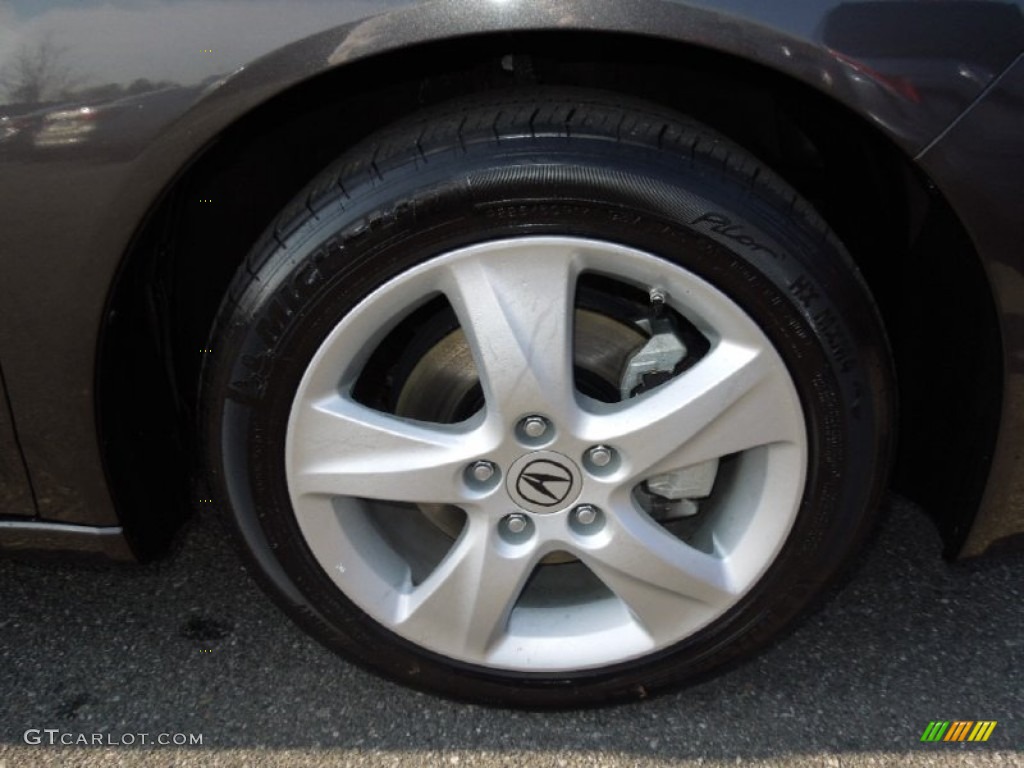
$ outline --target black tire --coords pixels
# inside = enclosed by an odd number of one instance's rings
[[[229,510],[261,582],[296,621],[325,645],[396,681],[443,695],[503,706],[572,707],[634,699],[705,677],[769,644],[826,589],[866,539],[886,476],[892,440],[892,375],[885,335],[875,306],[851,259],[825,223],[786,183],[746,152],[707,128],[666,109],[598,92],[538,89],[500,93],[437,107],[387,129],[342,157],[295,197],[240,268],[218,314],[202,389],[206,460],[216,501]],[[792,528],[768,569],[730,609],[702,629],[650,654],[592,668],[552,672],[508,671],[467,663],[418,646],[374,621],[336,586],[304,540],[289,494],[284,445],[293,398],[310,361],[332,329],[375,289],[429,259],[473,244],[526,235],[573,236],[620,243],[692,272],[722,291],[758,324],[783,360],[801,401],[807,428],[807,477]],[[386,367],[381,386],[401,387],[399,366]],[[380,403],[393,401],[393,393],[381,392]]]

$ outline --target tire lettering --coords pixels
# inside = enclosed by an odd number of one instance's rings
[[[844,332],[837,318],[830,308],[825,308],[812,318],[816,325],[827,348],[837,362],[842,373],[848,373],[854,367],[854,358],[852,354]]]
[[[753,237],[743,232],[743,226],[735,223],[724,214],[711,212],[707,212],[690,222],[691,226],[702,225],[714,233],[722,236],[757,253],[764,253],[779,261],[783,257],[774,250],[760,242]]]
[[[800,303],[805,309],[810,309],[811,305],[816,299],[820,298],[820,294],[812,283],[805,277],[801,276],[789,284],[789,290],[794,299]]]

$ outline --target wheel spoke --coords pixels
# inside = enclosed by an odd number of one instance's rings
[[[489,412],[500,414],[506,423],[526,413],[541,412],[564,415],[574,408],[574,396],[572,334],[574,292],[578,268],[572,251],[564,247],[536,245],[520,245],[515,249],[498,250],[481,259],[458,261],[449,266],[442,287],[453,307],[472,350]]]
[[[470,520],[463,534],[444,560],[426,580],[408,595],[398,621],[403,632],[430,638],[432,643],[439,644],[455,653],[483,657],[502,637],[512,610],[535,564],[535,557],[529,553],[514,554],[493,543],[494,531],[486,520]]]
[[[633,478],[694,465],[746,449],[781,441],[792,441],[800,438],[796,431],[802,423],[798,410],[794,416],[794,401],[776,362],[770,361],[768,352],[737,344],[722,343],[694,367],[651,393],[627,401],[614,410],[588,416],[586,429],[592,441],[614,443],[627,457]]]
[[[425,425],[400,418],[366,407],[340,395],[307,405],[295,414],[290,474],[292,492],[298,495],[336,495],[409,502],[458,503],[465,498],[462,482],[464,469],[477,450],[486,449],[480,433],[437,424]]]
[[[694,613],[715,613],[733,602],[737,595],[726,560],[700,551],[682,542],[641,512],[631,510],[618,512],[609,518],[610,534],[599,546],[579,550],[579,555],[586,565],[623,601],[639,622],[654,639],[660,641],[677,633],[683,615],[689,621]]]
[[[773,374],[762,380],[721,412],[691,439],[650,467],[646,473],[650,475],[696,465],[742,451],[776,443],[792,443],[800,440],[799,431],[803,429],[803,418],[798,401],[783,384],[780,376]]]

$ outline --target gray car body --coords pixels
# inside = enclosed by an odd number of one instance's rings
[[[133,543],[131,528],[148,526],[147,517],[167,514],[155,498],[117,490],[133,470],[114,467],[110,456],[148,450],[108,426],[117,405],[102,407],[103,390],[122,392],[131,384],[112,384],[107,334],[120,309],[114,287],[138,257],[147,230],[191,168],[239,125],[256,120],[262,108],[314,82],[336,77],[409,78],[418,56],[482,41],[513,53],[536,36],[650,43],[723,56],[815,92],[890,144],[950,208],[969,240],[999,325],[982,330],[999,348],[998,370],[977,444],[950,443],[948,452],[966,454],[950,460],[934,483],[960,506],[934,512],[952,555],[977,555],[1024,533],[1024,322],[1024,220],[1020,202],[1024,197],[1024,71],[1021,3],[938,3],[947,10],[930,26],[911,3],[839,3],[828,0],[671,2],[664,0],[442,0],[433,2],[289,0],[168,0],[109,2],[0,2],[0,73],[48,46],[54,78],[68,84],[107,82],[121,86],[113,99],[94,89],[92,99],[49,99],[43,104],[0,104],[0,260],[0,549],[90,551],[116,558],[136,558],[144,548]],[[175,84],[127,95],[123,87],[142,79]],[[992,15],[991,23],[962,27],[963,10]],[[171,481],[186,486],[188,480],[167,468]],[[963,403],[934,404],[955,411]]]

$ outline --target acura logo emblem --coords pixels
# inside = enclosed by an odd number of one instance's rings
[[[537,514],[554,514],[566,509],[581,495],[584,483],[580,470],[572,459],[556,451],[535,451],[521,456],[510,466],[504,483],[510,500],[521,509]]]
[[[529,463],[520,473],[516,482],[516,490],[523,499],[542,507],[551,507],[561,505],[573,489],[574,479],[569,470],[560,464],[546,459],[538,459]]]

